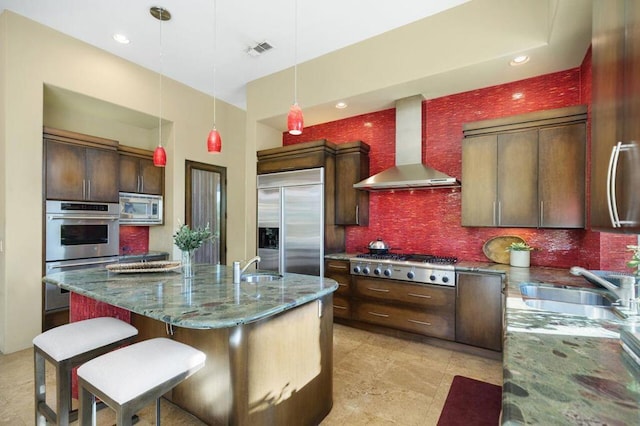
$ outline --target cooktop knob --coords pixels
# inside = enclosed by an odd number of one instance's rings
[[[445,276],[442,278],[443,283],[447,283],[449,280],[449,278]]]
[[[365,274],[369,274],[370,270],[368,266],[366,266],[362,269],[362,273]]]
[[[374,274],[376,275],[380,275],[382,272],[380,267],[376,267],[374,270]]]
[[[360,273],[361,271],[361,270],[360,266],[356,266],[353,268],[353,272],[356,273]]]
[[[407,274],[407,278],[411,279],[415,278],[415,273],[413,271],[409,271]]]
[[[437,277],[434,275],[430,275],[430,280],[432,281],[436,281]]]
[[[384,271],[384,275],[387,277],[390,277],[392,273],[391,269],[387,269]]]

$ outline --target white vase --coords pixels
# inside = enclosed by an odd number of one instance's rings
[[[530,251],[526,250],[510,250],[510,264],[511,266],[528,268],[530,265]]]

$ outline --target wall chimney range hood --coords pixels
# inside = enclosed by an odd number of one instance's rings
[[[425,189],[434,188],[452,188],[460,186],[460,182],[455,178],[421,163],[422,151],[422,106],[423,98],[421,94],[396,101],[396,165],[353,185],[356,189],[372,191]]]

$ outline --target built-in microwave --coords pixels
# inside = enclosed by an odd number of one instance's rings
[[[163,197],[159,195],[141,194],[120,192],[120,224],[129,225],[159,225],[163,224]]]

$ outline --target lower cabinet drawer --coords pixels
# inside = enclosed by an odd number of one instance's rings
[[[358,302],[354,304],[354,318],[361,321],[420,334],[450,340],[454,340],[455,336],[455,317],[453,309],[445,310],[435,310],[431,312],[427,311],[396,306],[364,302]]]
[[[350,319],[352,315],[351,303],[349,299],[344,297],[339,296],[334,293],[333,300],[333,311],[334,317]]]

